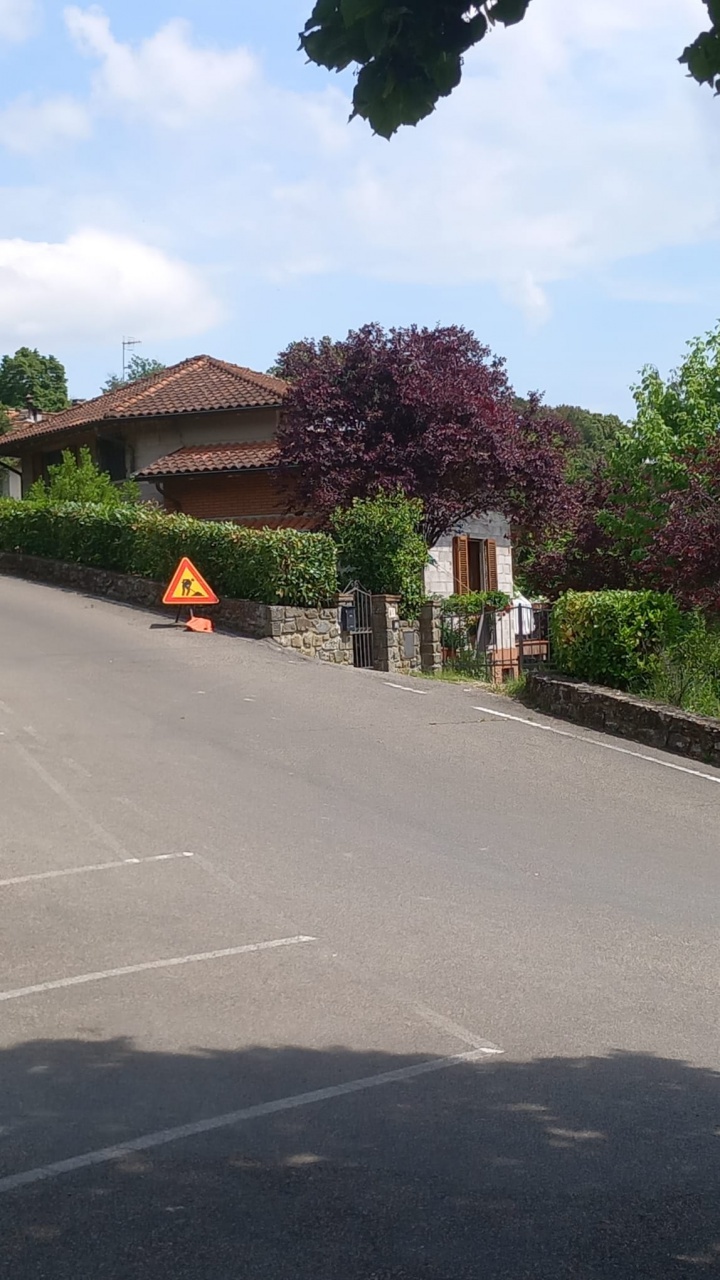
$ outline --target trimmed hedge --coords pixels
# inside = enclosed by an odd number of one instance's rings
[[[609,590],[592,592],[568,592],[557,601],[551,616],[553,665],[561,672],[594,683],[643,694],[652,685],[662,654],[676,645],[687,631],[691,620],[683,614],[670,595],[651,591]]]
[[[139,504],[113,509],[70,503],[54,506],[4,498],[0,503],[0,549],[132,574],[167,583],[181,556],[188,555],[220,596],[278,604],[314,607],[326,603],[337,591],[336,545],[328,535],[287,530],[253,530],[227,523],[202,521],[183,515],[168,515]]]

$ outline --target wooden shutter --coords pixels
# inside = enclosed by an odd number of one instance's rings
[[[485,543],[486,575],[487,589],[491,591],[498,590],[497,549],[496,541],[488,539]]]
[[[454,590],[455,594],[467,594],[469,590],[469,549],[468,544],[469,540],[467,536],[463,535],[453,538],[453,558]]]

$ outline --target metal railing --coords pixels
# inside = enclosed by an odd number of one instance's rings
[[[550,658],[550,608],[544,605],[517,604],[503,611],[487,612],[476,618],[466,618],[452,613],[445,615],[442,625],[443,662],[445,666],[469,677],[499,683],[520,677],[523,673],[548,665]]]

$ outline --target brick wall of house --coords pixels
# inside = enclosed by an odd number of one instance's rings
[[[258,471],[232,475],[205,475],[170,478],[162,482],[166,509],[203,519],[270,518],[285,515],[289,504],[288,497],[279,488],[273,473]]]

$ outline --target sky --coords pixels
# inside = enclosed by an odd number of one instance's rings
[[[0,353],[30,344],[66,363],[71,396],[95,395],[109,372],[120,369],[122,337],[140,339],[136,352],[171,363],[202,351],[261,370],[294,338],[345,335],[360,324],[464,324],[505,360],[517,393],[540,390],[547,400],[631,416],[631,385],[646,362],[666,373],[681,360],[686,340],[714,326],[720,316],[720,101],[688,79],[676,57],[708,22],[701,0],[534,0],[522,25],[494,31],[467,57],[462,85],[429,119],[386,142],[359,120],[348,123],[353,80],[307,64],[296,43],[312,0],[106,0],[102,5],[0,0]]]

